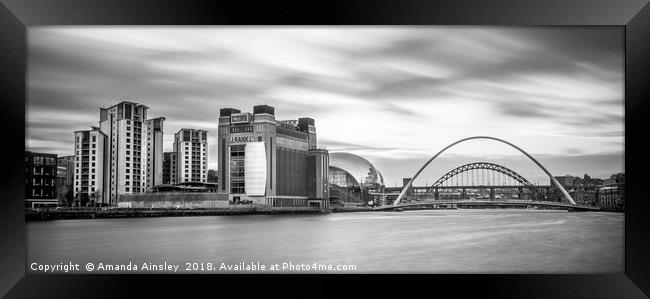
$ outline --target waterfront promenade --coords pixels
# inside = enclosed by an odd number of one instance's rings
[[[238,205],[221,208],[125,208],[103,207],[67,208],[45,209],[26,209],[25,214],[26,221],[58,220],[59,219],[85,219],[108,218],[158,217],[183,216],[214,216],[237,215],[257,215],[280,214],[294,214],[327,213],[319,208],[309,207],[273,207],[261,205]]]

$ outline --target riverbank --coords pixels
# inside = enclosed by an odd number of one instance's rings
[[[262,207],[255,206],[251,207],[239,207],[200,209],[134,208],[94,208],[72,209],[54,209],[32,210],[25,210],[25,221],[41,221],[67,219],[88,219],[111,218],[163,217],[190,216],[216,216],[239,215],[261,215],[284,214],[315,214],[328,213],[328,211],[322,211],[318,208],[304,207]]]
[[[336,213],[353,212],[364,212],[373,211],[373,207],[333,207],[332,210],[332,212]]]
[[[369,212],[376,211],[371,207],[335,207],[328,211],[324,211],[319,208],[311,207],[279,207],[257,206],[233,206],[224,208],[109,208],[84,208],[78,209],[72,208],[60,209],[47,209],[35,210],[27,209],[25,212],[25,221],[42,221],[68,219],[90,219],[115,218],[169,217],[190,216],[225,216],[248,215],[304,214],[344,213],[357,212]],[[399,209],[399,211],[410,210],[426,210],[420,208],[408,207]],[[625,211],[611,210],[600,210],[603,212],[611,212],[622,213]],[[459,208],[440,208],[436,210],[454,210]],[[504,207],[489,207],[488,209],[504,209]],[[480,208],[471,208],[468,210],[481,209],[486,209],[486,207]],[[517,209],[532,210],[521,207],[516,207]],[[550,208],[540,209],[541,210],[557,210]]]

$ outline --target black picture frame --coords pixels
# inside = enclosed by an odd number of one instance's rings
[[[0,173],[1,195],[0,218],[0,293],[10,298],[55,297],[122,297],[176,295],[189,296],[206,292],[216,296],[233,292],[238,296],[260,295],[268,296],[332,297],[342,295],[381,296],[423,292],[426,296],[447,293],[456,296],[468,295],[504,298],[535,297],[548,298],[642,298],[650,294],[650,200],[644,199],[643,188],[648,179],[648,155],[650,147],[644,144],[650,124],[648,114],[650,54],[650,8],[647,1],[594,0],[552,1],[517,0],[509,1],[428,1],[424,0],[376,1],[349,1],[342,3],[305,1],[298,3],[269,2],[260,6],[244,2],[183,1],[69,0],[46,1],[33,0],[0,0],[0,114],[4,124],[0,152],[4,166]],[[626,34],[625,89],[625,170],[626,174],[625,255],[625,273],[582,275],[277,275],[68,275],[26,274],[23,169],[26,81],[26,26],[63,25],[123,25],[237,25],[242,24],[401,25],[608,25],[625,26]]]

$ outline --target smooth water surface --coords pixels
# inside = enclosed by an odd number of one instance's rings
[[[289,263],[295,264],[356,265],[355,273],[588,273],[624,272],[624,214],[599,212],[574,212],[512,209],[514,210],[428,210],[397,212],[375,212],[337,213],[318,215],[260,215],[67,220],[27,223],[28,237],[27,268],[32,263],[46,264],[77,263],[83,266],[87,263],[123,264],[164,263],[180,265],[179,273],[186,268],[186,263],[238,264],[256,262],[266,265]]]

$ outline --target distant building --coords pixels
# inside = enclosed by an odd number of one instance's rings
[[[70,205],[74,196],[74,183],[75,171],[74,167],[75,163],[75,155],[71,155],[57,158],[57,197],[59,201],[59,205],[64,206]]]
[[[591,178],[588,174],[584,174],[583,178],[567,175],[554,177],[567,191],[574,201],[578,204],[596,206],[598,199],[598,190],[603,183],[603,179]],[[562,196],[558,188],[556,188],[551,179],[550,184],[552,187],[550,195],[550,198],[554,198],[561,200]]]
[[[328,151],[317,148],[315,121],[310,118],[300,118],[296,120],[275,120],[275,108],[265,105],[253,106],[253,113],[242,113],[239,109],[225,108],[220,110],[218,137],[218,152],[219,186],[221,192],[228,193],[230,202],[237,203],[246,201],[273,206],[313,206],[328,210],[329,196],[328,173]]]
[[[56,186],[57,178],[57,154],[38,153],[29,151],[25,151],[25,207],[53,206],[57,207],[57,190]]]
[[[568,190],[571,189],[574,185],[575,181],[580,179],[579,177],[575,177],[570,175],[566,175],[564,176],[557,176],[553,177],[558,181],[558,183]],[[555,186],[552,180],[551,179],[550,183],[551,186]]]
[[[603,183],[602,179],[595,178],[591,178],[589,175],[585,174],[583,178],[575,181],[573,189],[575,195],[571,195],[578,205],[580,204],[596,206],[598,201],[598,195],[599,189]]]
[[[207,131],[203,130],[182,128],[174,136],[174,143],[173,145],[174,151],[177,155],[177,167],[176,172],[177,182],[207,182]]]
[[[177,176],[177,170],[178,156],[176,152],[165,152],[163,155],[163,178],[162,183],[167,185],[174,184],[178,183]]]
[[[607,178],[603,180],[603,186],[610,186],[614,185],[623,184],[625,183],[625,174],[623,173],[618,173],[610,176],[610,178]]]
[[[623,211],[625,207],[625,177],[624,173],[619,173],[610,176],[610,178],[604,180],[603,186],[599,188],[598,201],[598,205],[599,207],[607,209]]]

